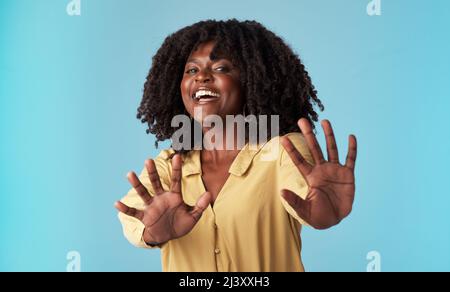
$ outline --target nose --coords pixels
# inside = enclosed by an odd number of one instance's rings
[[[212,80],[212,75],[211,75],[209,70],[205,68],[198,73],[195,78],[195,81],[201,83],[211,82]]]

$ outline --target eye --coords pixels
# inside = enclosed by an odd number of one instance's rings
[[[215,71],[224,72],[228,72],[229,70],[227,66],[219,66],[215,68]]]
[[[197,69],[195,68],[190,68],[184,73],[191,74],[195,74],[197,71]]]

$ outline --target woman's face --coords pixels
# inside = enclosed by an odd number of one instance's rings
[[[230,60],[225,57],[214,60],[209,59],[211,52],[216,42],[211,41],[200,44],[197,49],[191,53],[186,63],[182,81],[180,87],[184,105],[188,113],[198,121],[201,122],[198,117],[194,117],[194,107],[201,111],[203,121],[206,115],[218,115],[224,119],[227,115],[235,115],[241,113],[243,102],[241,96],[241,90],[238,68],[234,67]]]

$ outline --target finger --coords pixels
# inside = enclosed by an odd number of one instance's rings
[[[191,212],[190,212],[196,222],[199,220],[202,214],[210,204],[212,199],[212,194],[209,192],[205,192],[197,201],[196,205]]]
[[[338,151],[336,142],[333,130],[331,124],[328,120],[323,120],[321,124],[325,134],[327,147],[328,159],[329,162],[339,163]]]
[[[149,177],[151,183],[155,193],[155,195],[159,195],[165,192],[161,184],[161,181],[155,165],[154,161],[150,159],[145,161],[145,164]]]
[[[173,156],[172,161],[172,169],[171,188],[171,192],[177,193],[181,194],[181,165],[182,167],[181,156],[177,154]]]
[[[302,175],[306,177],[311,171],[311,167],[309,163],[305,160],[298,150],[295,147],[292,143],[289,138],[285,137],[281,137],[281,143],[285,149],[291,159],[298,169]]]
[[[115,208],[126,215],[131,216],[141,221],[142,221],[143,217],[143,211],[128,206],[119,201],[118,200],[115,204]]]
[[[355,165],[357,154],[357,141],[355,136],[354,135],[350,135],[348,141],[349,145],[348,148],[348,152],[346,160],[346,167],[348,167],[352,169],[352,171],[355,167]]]
[[[306,221],[309,221],[310,217],[310,206],[308,202],[309,201],[304,200],[293,192],[289,190],[285,189],[282,189],[281,192],[282,197],[286,200],[291,207],[296,211],[300,218]]]
[[[322,151],[318,142],[312,130],[312,128],[310,124],[307,119],[303,118],[301,118],[298,123],[299,127],[300,127],[301,131],[305,137],[306,141],[314,159],[317,165],[325,162]]]
[[[143,201],[146,205],[150,205],[153,199],[152,198],[148,191],[145,187],[141,182],[134,172],[129,172],[127,176],[128,180],[133,187],[135,189],[139,196]]]

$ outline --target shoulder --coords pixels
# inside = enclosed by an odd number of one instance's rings
[[[158,156],[156,156],[154,160],[158,171],[164,171],[169,176],[172,171],[172,159],[176,152],[174,149],[170,148],[161,151]],[[182,164],[182,171],[187,173],[196,172],[199,167],[200,169],[199,163],[200,165],[199,150],[191,150],[191,151],[181,154]]]
[[[160,152],[155,158],[155,162],[157,160],[161,162],[162,164],[166,164],[171,165],[171,161],[176,152],[174,149],[170,148],[169,149],[165,149],[161,151]],[[193,157],[198,150],[191,150],[191,151],[184,153],[181,155],[183,163],[186,163],[193,159]]]
[[[282,164],[284,160],[285,161],[291,161],[285,149],[281,144],[281,138],[287,138],[291,141],[294,146],[307,161],[311,163],[313,161],[312,156],[307,145],[306,140],[303,134],[299,132],[291,132],[284,135],[274,137],[269,141],[262,147],[262,153],[269,153],[269,151],[277,153],[278,159]]]
[[[275,146],[280,146],[281,148],[279,149],[284,150],[284,149],[281,145],[281,139],[284,138],[288,138],[298,150],[308,149],[306,141],[303,135],[299,132],[291,132],[284,135],[274,137],[269,141],[262,147],[263,150],[268,149]]]
[[[303,134],[299,132],[291,132],[281,137],[286,137],[293,143],[296,148],[305,147],[307,148],[307,146],[305,138]]]
[[[160,151],[160,153],[156,156],[155,161],[156,159],[166,161],[170,161],[170,160],[175,153],[175,151],[173,149],[169,148],[170,149],[165,149]]]
[[[171,158],[175,152],[173,149],[165,149],[160,151],[160,152],[157,156],[152,159],[155,163],[156,169],[161,179],[165,179],[169,176],[171,167]],[[148,176],[147,169],[144,167],[140,175],[145,177]]]

